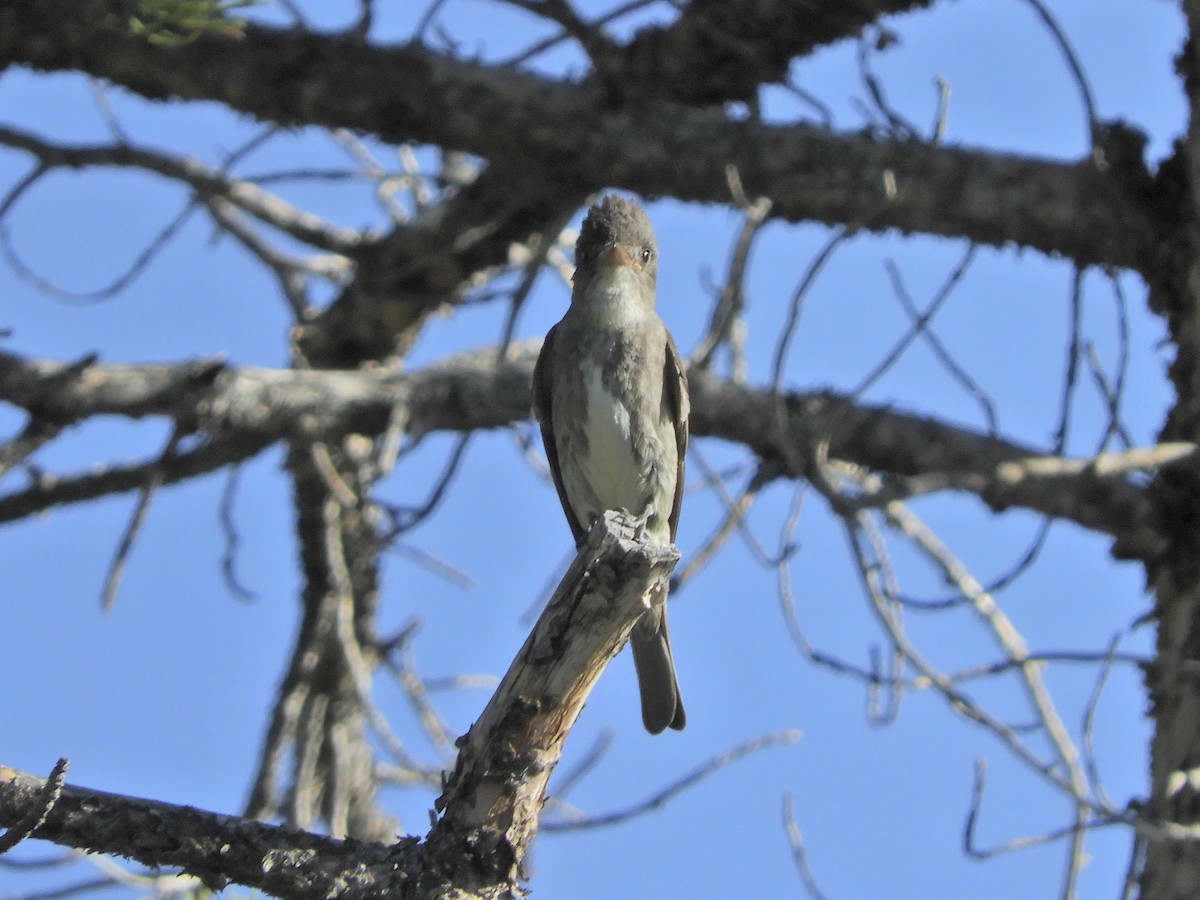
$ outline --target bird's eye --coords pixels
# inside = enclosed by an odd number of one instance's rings
[[[648,264],[652,256],[652,251],[648,248],[643,248],[641,254],[641,258],[643,265]]]

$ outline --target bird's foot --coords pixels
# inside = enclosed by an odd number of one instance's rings
[[[651,515],[651,510],[645,509],[642,514],[635,516],[626,510],[622,510],[632,521],[636,539],[640,541],[646,537]]]

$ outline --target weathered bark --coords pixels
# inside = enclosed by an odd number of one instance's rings
[[[67,786],[53,798],[45,797],[45,780],[0,766],[0,828],[44,815],[30,835],[69,846],[117,854],[151,866],[175,866],[217,890],[232,882],[295,900],[456,897],[501,900],[523,896],[521,865],[535,836],[547,784],[576,718],[611,658],[621,649],[651,596],[659,596],[680,554],[674,547],[653,543],[626,513],[609,513],[593,526],[573,563],[479,719],[459,742],[461,753],[436,808],[442,814],[422,843],[415,838],[394,839],[375,817],[371,781],[346,784],[345,762],[324,765],[312,789],[312,811],[349,830],[375,834],[375,840],[341,840],[198,810]],[[319,710],[322,717],[307,724],[322,743],[313,754],[337,752],[326,745],[357,724],[353,696],[341,716],[334,712],[354,691],[339,650],[325,645],[337,640],[336,611],[329,611],[324,622],[311,623],[317,638],[298,642],[313,655],[290,674],[304,687],[297,705]],[[345,815],[332,815],[327,806],[344,794]],[[328,599],[306,603],[306,612],[328,610]]]
[[[649,67],[638,51],[626,83],[620,70],[577,83],[553,81],[515,70],[456,59],[420,46],[376,47],[354,37],[252,27],[237,41],[218,34],[200,36],[181,47],[159,48],[114,25],[115,0],[39,0],[0,7],[0,64],[19,64],[46,71],[81,70],[153,99],[213,100],[277,125],[317,125],[368,132],[388,142],[414,141],[470,152],[488,160],[497,184],[526,184],[531,171],[550,189],[512,204],[553,213],[549,198],[613,186],[688,201],[728,203],[727,166],[735,167],[748,195],[772,197],[774,218],[964,237],[982,244],[1025,246],[1090,264],[1144,268],[1159,242],[1153,190],[1135,134],[1119,128],[1100,135],[1105,163],[1064,163],[910,140],[883,139],[859,132],[841,133],[806,125],[776,126],[731,119],[721,108],[677,102],[672,85],[648,86]],[[655,64],[685,86],[693,82],[693,66],[662,57]],[[798,29],[773,29],[760,36],[759,58],[775,56],[765,37],[789,40]],[[701,28],[678,40],[647,42],[680,53],[708,31]],[[455,280],[437,275],[422,288],[449,298]],[[861,28],[863,17],[844,9],[836,34]],[[484,237],[494,265],[505,245]],[[413,241],[420,247],[426,226],[416,224]],[[625,85],[617,95],[605,86],[609,78]],[[425,260],[391,256],[404,266]]]
[[[445,358],[431,367],[406,374],[380,370],[358,372],[225,368],[213,375],[207,362],[177,367],[89,364],[81,366],[0,354],[0,398],[65,425],[89,415],[168,416],[210,438],[203,450],[166,462],[162,474],[167,484],[196,474],[198,466],[211,460],[213,468],[247,459],[279,440],[330,441],[352,434],[376,436],[392,425],[413,438],[437,431],[469,431],[507,426],[530,418],[530,378],[540,342],[519,343],[498,363],[494,349]],[[778,477],[805,478],[804,461],[817,441],[828,441],[829,454],[892,476],[899,497],[908,489],[902,479],[913,478],[912,490],[950,489],[974,493],[994,509],[1025,508],[1113,536],[1123,558],[1154,560],[1167,547],[1158,508],[1145,489],[1128,478],[1129,471],[1168,465],[1185,469],[1196,456],[1192,443],[1180,442],[1113,459],[1127,465],[1105,468],[1106,459],[1064,460],[1044,456],[1046,450],[1015,443],[928,417],[861,403],[831,392],[773,394],[765,388],[736,384],[699,371],[690,372],[691,433],[742,444],[773,466]],[[0,497],[0,523],[86,497],[137,489],[145,478],[143,466],[134,466],[40,484]],[[206,374],[197,385],[190,374],[197,369]],[[776,414],[777,400],[786,414],[782,423]]]
[[[17,465],[60,430],[91,415],[164,416],[205,442],[175,456],[58,479],[43,478],[0,498],[0,521],[146,484],[150,472],[167,484],[250,458],[272,444],[288,442],[304,583],[301,630],[283,685],[248,811],[371,838],[386,838],[392,825],[376,810],[361,686],[380,658],[373,621],[379,577],[380,530],[370,511],[374,472],[358,435],[495,427],[526,419],[532,348],[520,348],[499,364],[489,353],[404,376],[370,367],[407,351],[434,309],[458,301],[507,260],[511,246],[545,241],[590,191],[609,185],[690,201],[728,203],[730,165],[748,194],[770,196],[773,218],[948,236],[1057,254],[1081,264],[1132,268],[1144,273],[1178,352],[1170,373],[1177,395],[1157,453],[1138,465],[1162,469],[1150,491],[1101,461],[1042,460],[1037,449],[829,393],[776,395],[697,372],[692,378],[693,432],[743,443],[773,476],[803,479],[814,447],[888,476],[889,489],[969,491],[996,510],[1023,507],[1114,537],[1117,555],[1145,561],[1154,595],[1159,645],[1147,675],[1154,724],[1148,823],[1142,895],[1153,900],[1191,898],[1200,884],[1200,846],[1177,835],[1200,822],[1200,677],[1200,348],[1200,0],[1185,0],[1192,37],[1180,61],[1193,118],[1178,155],[1151,179],[1136,132],[1098,123],[1094,158],[1060,162],[875,135],[731,117],[722,105],[737,100],[753,109],[758,86],[781,79],[796,56],[857,32],[884,14],[924,7],[929,0],[757,0],[748,6],[693,0],[671,26],[645,29],[623,48],[562,20],[586,48],[596,69],[580,81],[559,81],[410,44],[381,48],[352,35],[249,26],[242,35],[203,33],[170,47],[148,41],[129,30],[130,0],[14,0],[0,5],[0,66],[89,73],[147,98],[213,101],[271,124],[353,129],[393,143],[414,141],[475,154],[487,161],[480,174],[413,218],[381,234],[334,228],[271,205],[278,199],[230,187],[219,172],[128,146],[51,148],[13,129],[0,129],[0,143],[31,153],[42,165],[137,167],[185,185],[200,199],[224,195],[306,245],[337,254],[350,276],[336,301],[294,330],[295,372],[233,370],[211,361],[158,368],[42,363],[0,353],[0,396],[28,410],[32,427],[6,448],[0,469]],[[166,807],[127,809],[110,797],[67,790],[38,834],[49,839],[229,878],[299,897],[306,883],[286,879],[305,855],[333,868],[307,887],[350,897],[369,886],[350,877],[389,879],[397,895],[514,895],[548,776],[587,688],[624,633],[622,624],[576,680],[504,688],[466,738],[424,857],[409,846],[343,843],[236,820],[203,823],[215,833],[178,846],[141,846],[164,820]],[[558,657],[539,648],[576,638],[553,619],[531,638],[515,667],[522,672]],[[0,815],[28,806],[34,783],[0,770]],[[111,834],[86,812],[98,807],[126,816]],[[627,601],[640,578],[666,564],[641,560],[625,584]],[[296,781],[281,787],[281,760],[295,755]],[[222,848],[229,839],[248,852],[233,868]],[[272,870],[260,842],[290,863]]]
[[[1146,676],[1155,728],[1151,748],[1151,794],[1144,811],[1150,822],[1200,829],[1200,783],[1193,774],[1200,765],[1200,467],[1194,464],[1165,471],[1154,487],[1170,547],[1150,570],[1150,585],[1155,593],[1156,657]],[[1163,266],[1152,275],[1151,303],[1166,318],[1176,355],[1169,372],[1177,396],[1161,435],[1165,439],[1200,437],[1200,42],[1200,2],[1186,0],[1190,36],[1179,58],[1190,110],[1188,132],[1166,172],[1176,180],[1178,202],[1187,211],[1160,257]],[[1200,842],[1151,831],[1140,883],[1142,900],[1192,900],[1200,882]]]
[[[610,659],[623,647],[651,596],[666,597],[663,588],[680,555],[674,547],[649,543],[627,514],[610,512],[595,523],[547,607],[479,719],[459,742],[459,757],[436,807],[443,814],[428,836],[429,852],[456,870],[455,884],[468,890],[506,879],[515,887],[520,880],[523,861],[535,837],[548,782],[575,720]]]

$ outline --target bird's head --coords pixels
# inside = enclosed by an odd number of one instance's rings
[[[582,226],[576,246],[576,290],[584,289],[593,278],[616,275],[615,270],[628,270],[653,285],[656,278],[658,255],[658,246],[650,221],[643,208],[635,201],[615,195],[607,195],[590,208]]]

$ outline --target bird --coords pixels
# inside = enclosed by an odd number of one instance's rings
[[[569,309],[547,335],[534,369],[533,404],[555,487],[576,545],[581,544],[593,522],[608,510],[624,510],[642,520],[648,535],[661,542],[674,544],[679,521],[688,434],[689,397],[686,376],[676,343],[655,308],[659,248],[650,220],[640,203],[611,193],[588,209],[576,243],[573,285]],[[639,688],[643,724],[650,734],[684,729],[686,718],[678,684],[668,626],[665,596],[660,596],[634,626],[630,640]]]

